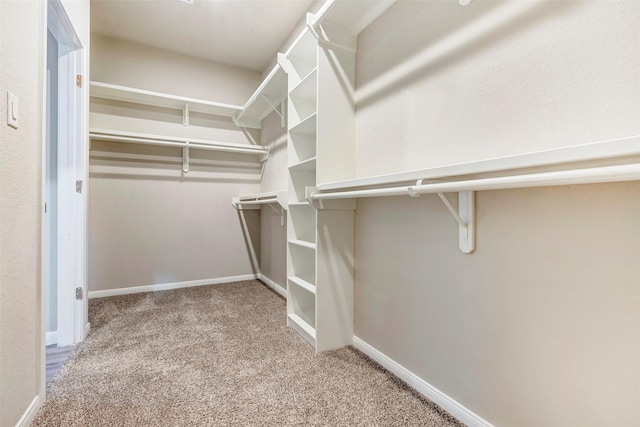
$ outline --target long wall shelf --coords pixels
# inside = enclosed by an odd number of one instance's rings
[[[196,112],[227,117],[233,117],[242,111],[242,106],[186,97],[128,87],[106,83],[92,81],[90,84],[90,97],[161,107],[175,109],[184,111],[186,106],[188,111]]]
[[[326,183],[318,185],[318,191],[323,192],[335,190],[358,189],[421,180],[450,179],[454,177],[473,176],[537,168],[574,169],[580,164],[587,166],[615,163],[624,163],[624,159],[640,156],[640,135],[622,138],[566,147],[478,161],[397,173],[387,174]]]

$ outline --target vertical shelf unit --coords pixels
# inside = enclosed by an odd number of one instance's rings
[[[353,253],[354,201],[340,201],[314,206],[306,199],[308,188],[315,188],[321,183],[352,178],[354,173],[354,152],[355,132],[353,100],[356,38],[353,32],[339,26],[329,24],[319,27],[317,16],[307,14],[308,25],[281,60],[288,77],[288,102],[287,106],[289,197],[289,209],[287,235],[288,300],[287,304],[288,324],[319,352],[353,344]],[[319,36],[329,38],[333,46],[340,45],[345,49],[326,49]]]

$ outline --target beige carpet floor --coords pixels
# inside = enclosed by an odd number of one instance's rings
[[[90,301],[90,320],[93,330],[88,338],[74,350],[68,363],[59,371],[48,388],[47,400],[34,421],[35,426],[267,426],[302,425],[345,426],[459,426],[453,418],[358,351],[350,347],[316,355],[310,346],[286,326],[286,301],[257,280],[226,284],[97,299]]]

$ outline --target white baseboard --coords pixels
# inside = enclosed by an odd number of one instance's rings
[[[89,322],[87,322],[84,329],[84,338],[86,338],[89,334],[91,326]]]
[[[35,417],[43,402],[38,394],[32,401],[20,419],[16,424],[16,427],[27,427],[31,424]]]
[[[55,344],[57,344],[57,331],[54,331],[50,332],[46,332],[46,341],[45,341],[47,346]]]
[[[247,275],[233,276],[227,277],[179,282],[130,287],[88,292],[88,299],[139,293],[174,289],[198,286],[219,284],[233,282],[258,279],[256,274],[249,274]]]
[[[493,425],[476,414],[407,369],[384,354],[354,335],[353,342],[354,346],[419,392],[431,400],[467,426],[476,427],[493,427]]]
[[[283,287],[267,277],[261,273],[259,274],[258,275],[258,279],[262,281],[270,287],[279,294],[286,299],[287,297],[287,290]]]

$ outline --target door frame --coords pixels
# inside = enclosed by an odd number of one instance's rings
[[[48,194],[47,161],[47,66],[47,31],[51,32],[58,44],[58,167],[57,192],[58,218],[57,222],[58,236],[56,245],[58,254],[57,271],[57,341],[60,346],[74,345],[84,340],[88,332],[87,315],[87,294],[86,241],[87,231],[86,193],[88,150],[86,103],[86,83],[82,81],[79,88],[76,84],[76,75],[85,76],[85,57],[87,50],[82,44],[60,0],[47,0],[43,27],[43,51],[41,55],[41,81],[43,86],[41,150],[41,231],[41,313],[40,318],[42,355],[41,360],[41,390],[46,390],[46,353],[44,349],[46,342],[45,314],[48,309],[44,302],[45,289],[49,284],[48,270],[49,248],[46,242],[47,217],[43,208]],[[82,299],[77,300],[75,296],[77,287],[82,288]],[[81,193],[76,191],[76,181],[82,181]]]

